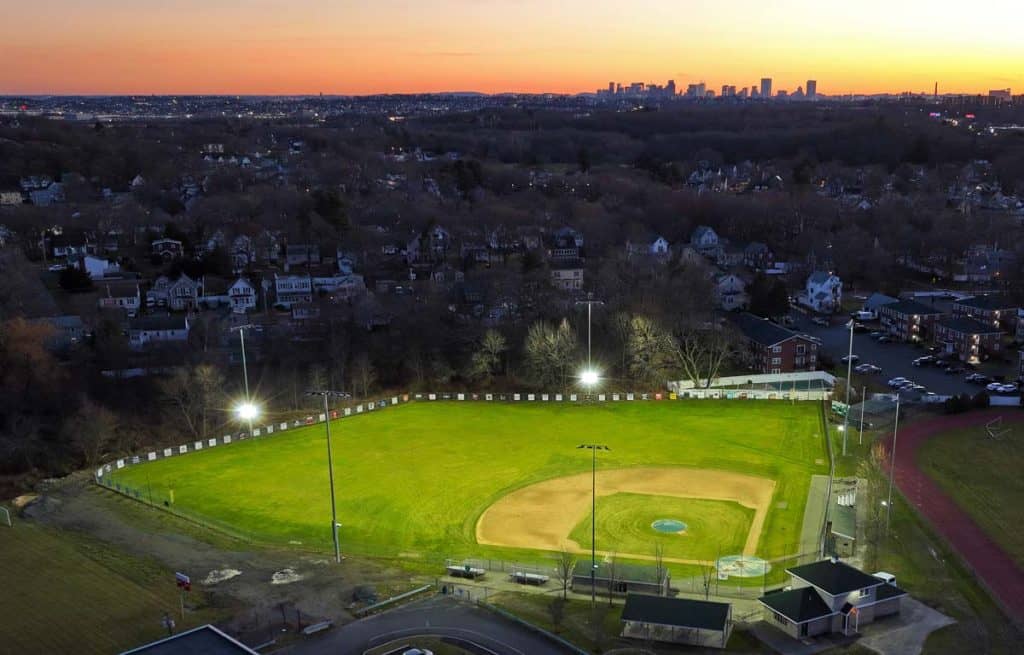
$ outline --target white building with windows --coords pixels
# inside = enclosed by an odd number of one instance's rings
[[[296,303],[308,303],[312,301],[312,294],[313,290],[312,279],[309,275],[275,275],[275,295],[277,304],[287,308]]]
[[[239,277],[228,289],[228,293],[229,305],[234,313],[246,313],[256,308],[257,304],[257,295],[256,290],[249,282],[246,278]]]

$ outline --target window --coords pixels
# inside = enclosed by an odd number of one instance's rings
[[[862,598],[870,596],[871,592],[871,588],[864,588],[859,591],[859,596]]]
[[[779,357],[773,357],[771,363],[774,365],[780,365],[781,363],[781,358]]]
[[[781,373],[781,369],[779,368],[773,368],[771,371],[772,374],[779,374]]]
[[[782,349],[782,347],[778,345],[776,345],[772,347],[772,352],[775,353],[781,353]]]
[[[806,349],[805,345],[801,344],[797,346],[796,351],[798,355],[802,355],[804,354]]]
[[[783,625],[789,625],[790,621],[786,617],[779,613],[773,611],[773,617],[776,622]]]

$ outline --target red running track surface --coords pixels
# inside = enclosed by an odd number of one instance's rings
[[[931,437],[945,431],[975,427],[983,430],[985,424],[1002,415],[1006,423],[1024,421],[1024,415],[1020,410],[974,412],[931,419],[899,427],[896,444],[895,481],[901,493],[955,549],[1002,606],[1019,623],[1024,623],[1024,573],[1004,550],[988,537],[973,519],[927,475],[916,465],[916,453],[919,447]],[[891,433],[885,443],[889,449],[892,445]]]

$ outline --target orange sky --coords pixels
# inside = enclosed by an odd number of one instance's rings
[[[703,80],[714,90],[726,83],[749,87],[765,75],[775,78],[775,89],[794,89],[808,79],[818,79],[820,93],[930,91],[937,80],[941,91],[981,92],[1006,86],[1024,94],[1024,7],[1019,0],[986,0],[974,9],[944,0],[730,0],[419,0],[32,0],[5,9],[0,24],[0,93],[209,93],[354,94],[451,90],[551,92],[591,91],[612,81],[661,83],[673,77],[680,86]]]

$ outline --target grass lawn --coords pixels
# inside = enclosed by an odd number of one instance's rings
[[[918,451],[918,465],[976,521],[989,536],[1013,557],[1019,566],[1024,566],[1024,478],[1024,454],[1020,442],[1024,426],[1015,424],[1011,433],[1000,440],[989,439],[983,429],[953,430],[931,438]]]
[[[621,553],[650,553],[655,542],[662,543],[666,557],[714,561],[718,556],[742,553],[755,511],[734,502],[622,493],[599,498],[596,505],[597,531]],[[571,532],[570,537],[584,548],[591,546],[591,520],[589,516]],[[677,519],[687,524],[684,533],[658,533],[651,525],[659,519]]]
[[[0,527],[0,560],[3,564],[3,581],[0,596],[0,632],[3,636],[3,652],[27,654],[59,653],[106,654],[119,652],[166,635],[160,621],[166,611],[172,616],[181,630],[220,619],[211,608],[188,612],[186,622],[181,622],[178,593],[171,573],[150,562],[130,557],[112,550],[104,544],[78,535],[55,531],[32,523],[15,520],[14,528]],[[194,590],[188,602],[203,605],[202,594]]]
[[[336,495],[343,547],[354,554],[484,556],[514,558],[532,555],[521,550],[477,546],[475,539],[476,520],[489,505],[512,490],[540,481],[590,471],[590,453],[576,448],[581,442],[598,441],[612,448],[597,458],[600,469],[671,465],[730,470],[778,481],[759,549],[761,556],[776,557],[796,551],[811,473],[828,473],[817,403],[722,401],[627,402],[590,405],[552,403],[418,402],[338,421],[333,429]],[[328,549],[330,512],[323,426],[308,426],[263,439],[251,440],[123,469],[113,479],[161,502],[173,493],[175,508],[232,525],[276,543],[300,542],[304,548]]]

